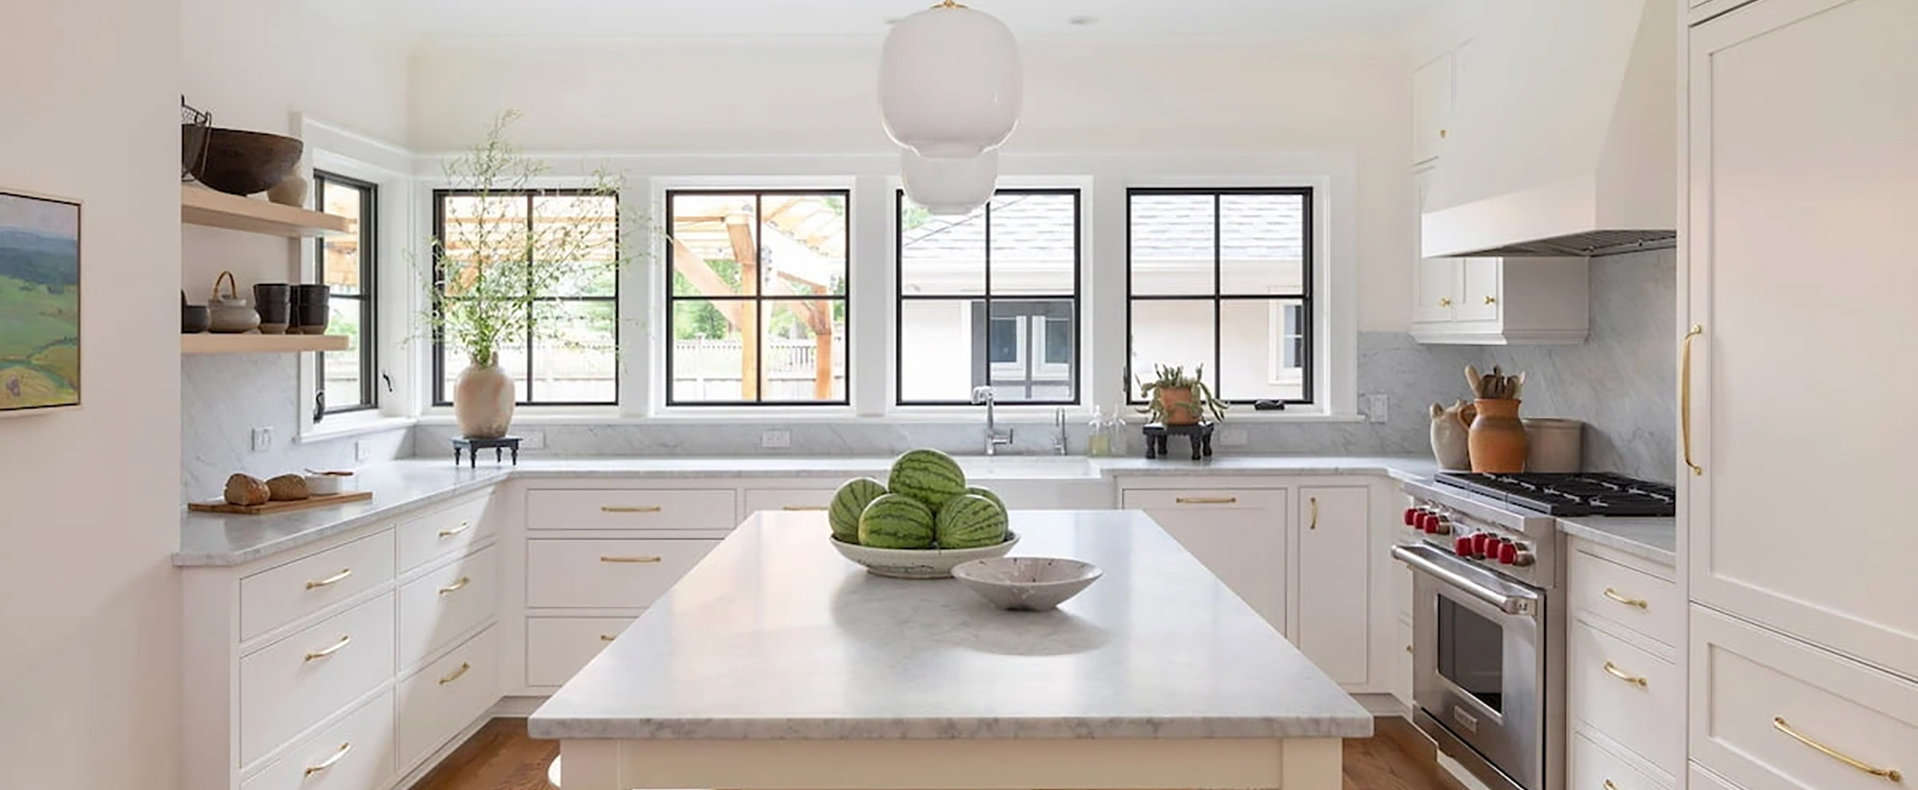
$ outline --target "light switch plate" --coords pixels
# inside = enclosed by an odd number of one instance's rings
[[[1389,396],[1384,393],[1373,393],[1365,396],[1366,405],[1364,410],[1369,423],[1386,423],[1389,418]]]
[[[783,430],[768,430],[762,432],[760,444],[763,449],[782,449],[791,447],[791,435],[789,431]]]
[[[251,451],[257,453],[271,450],[274,443],[274,429],[268,425],[251,429],[250,436]]]

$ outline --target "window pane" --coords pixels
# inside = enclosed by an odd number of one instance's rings
[[[613,296],[616,292],[618,208],[616,198],[606,195],[552,195],[534,197],[534,223],[535,255],[544,263],[557,265],[537,267],[537,272],[556,272],[549,280],[544,274],[536,273],[536,291],[543,296]]]
[[[1154,379],[1154,365],[1183,366],[1189,376],[1201,363],[1205,366],[1207,383],[1218,381],[1214,365],[1214,302],[1208,300],[1154,300],[1134,301],[1131,305],[1131,399],[1140,399],[1136,381]]]
[[[527,401],[527,353],[524,344],[500,349],[497,353],[497,362],[514,383],[516,400],[523,403]],[[463,349],[448,345],[444,350],[444,361],[442,385],[442,395],[448,403],[455,398],[457,380],[460,374],[470,363],[470,359]]]
[[[1304,361],[1303,306],[1298,300],[1228,300],[1222,303],[1221,322],[1220,397],[1227,400],[1298,400],[1304,397]]]
[[[1301,195],[1224,195],[1220,199],[1221,292],[1227,294],[1250,295],[1282,294],[1293,295],[1303,293],[1304,283],[1303,267],[1305,198]]]
[[[757,350],[753,337],[757,322],[753,301],[682,300],[673,302],[673,326],[670,374],[672,378],[670,394],[673,402],[733,402],[755,399],[758,378],[755,365]],[[749,331],[742,334],[740,326],[743,322]]]
[[[320,357],[325,405],[329,410],[347,408],[362,405],[362,381],[360,349],[362,340],[361,322],[361,302],[357,299],[334,295],[329,300],[329,321],[326,332],[330,335],[341,335],[349,338],[348,350],[336,352],[323,352]]]
[[[321,282],[329,285],[334,296],[361,294],[361,235],[324,238],[322,246]],[[360,188],[323,178],[318,179],[324,212],[359,221],[365,192]]]
[[[674,194],[671,198],[671,257],[674,295],[750,295],[756,293],[758,242],[755,218],[756,200],[753,194],[708,195],[704,194]]]
[[[446,195],[442,203],[442,226],[440,240],[443,246],[443,257],[439,264],[447,293],[464,294],[481,283],[480,276],[484,274],[489,292],[502,293],[512,289],[524,290],[524,253],[528,230],[526,226],[526,200],[524,195],[488,196]]]
[[[1133,294],[1156,295],[1209,294],[1214,293],[1214,197],[1210,195],[1175,195],[1135,194],[1130,197],[1131,290]]]
[[[534,392],[540,402],[614,402],[617,398],[616,375],[617,364],[615,304],[609,301],[560,302],[541,313],[536,327],[533,360]]]
[[[964,295],[983,294],[985,289],[985,212],[983,207],[964,217],[936,217],[906,198],[900,197],[900,293],[910,295]]]
[[[819,294],[842,295],[846,294],[847,264],[847,224],[845,198],[837,195],[806,195],[770,194],[761,197],[761,275],[764,293],[771,295],[788,294]]]
[[[963,299],[947,300],[904,300],[900,307],[900,400],[908,402],[968,402],[974,382],[974,339],[973,319],[981,303]]]
[[[993,300],[986,362],[997,403],[1072,400],[1074,393],[1073,336],[1074,308],[1072,300]]]
[[[1068,194],[1003,193],[992,199],[989,219],[991,242],[991,289],[994,296],[1017,295],[1068,295],[1074,292],[1077,238],[1074,195]]]
[[[846,337],[843,300],[778,300],[764,302],[764,365],[765,379],[762,400],[792,402],[837,402],[846,400]]]

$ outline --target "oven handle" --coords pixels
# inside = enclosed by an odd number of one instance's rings
[[[1516,595],[1488,586],[1450,566],[1454,561],[1433,549],[1422,546],[1395,545],[1391,550],[1391,555],[1411,567],[1468,594],[1508,615],[1521,616],[1533,616],[1536,610],[1537,595]]]

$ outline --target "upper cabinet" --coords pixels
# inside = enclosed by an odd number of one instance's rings
[[[1449,52],[1420,67],[1412,76],[1413,164],[1427,163],[1438,158],[1444,141],[1450,133],[1447,126],[1453,108],[1455,73],[1455,55]]]
[[[1428,343],[1488,345],[1531,344],[1574,344],[1584,342],[1589,332],[1588,263],[1583,257],[1470,258],[1422,258],[1417,261],[1411,333],[1416,341]],[[1415,184],[1422,201],[1433,168],[1427,167],[1415,173]]]

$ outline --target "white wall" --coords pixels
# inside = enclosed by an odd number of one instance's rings
[[[180,622],[177,574],[168,561],[179,536],[173,460],[179,450],[176,309],[167,288],[179,279],[177,186],[178,6],[170,0],[9,0],[0,33],[0,104],[0,185],[82,200],[83,409],[0,420],[0,497],[7,505],[0,523],[9,560],[0,583],[0,747],[0,786],[11,788],[177,788]]]

